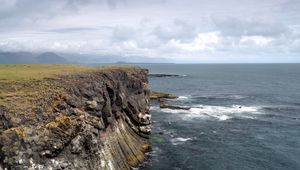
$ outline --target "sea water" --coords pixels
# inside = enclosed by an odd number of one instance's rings
[[[179,64],[153,64],[140,66],[150,68],[150,73],[166,73],[182,75],[177,77],[150,77],[150,85],[152,90],[172,93],[178,95],[178,99],[166,101],[171,104],[191,107],[191,110],[183,110],[161,109],[155,101],[151,103],[152,127],[151,141],[152,145],[152,151],[148,153],[150,158],[140,169],[147,170],[175,170],[184,169],[207,170],[277,170],[300,170],[300,64],[202,64],[198,65],[194,64],[189,65]]]

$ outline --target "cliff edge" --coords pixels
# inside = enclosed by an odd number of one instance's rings
[[[116,67],[76,72],[69,74],[44,78],[35,80],[17,81],[0,81],[0,169],[123,169],[130,169],[142,163],[146,158],[144,153],[148,151],[150,146],[148,139],[150,132],[151,117],[149,111],[148,70],[139,68],[128,68]]]

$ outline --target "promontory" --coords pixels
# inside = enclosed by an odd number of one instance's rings
[[[90,67],[71,65],[0,65],[0,170],[5,169],[78,169],[82,170],[113,169],[130,169],[137,166],[146,159],[145,153],[149,150],[150,146],[148,138],[151,131],[151,116],[149,112],[150,102],[148,84],[148,70],[142,68],[113,66],[107,67]]]

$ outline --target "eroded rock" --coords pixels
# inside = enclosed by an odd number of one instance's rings
[[[172,94],[160,92],[152,91],[150,93],[150,99],[158,99],[156,100],[161,99],[175,99],[179,97],[177,96]]]
[[[174,109],[177,110],[190,110],[191,108],[192,107],[184,106],[172,105],[167,103],[167,102],[163,100],[159,100],[160,106],[159,104],[160,108]]]
[[[151,131],[151,117],[149,113],[149,90],[147,85],[148,81],[147,76],[149,71],[142,69],[133,69],[127,68],[123,69],[101,70],[101,72],[93,72],[70,75],[55,79],[47,80],[36,84],[48,83],[49,87],[56,87],[53,91],[49,90],[31,102],[26,109],[20,110],[10,110],[10,108],[0,108],[0,167],[10,169],[129,169],[143,162],[147,158],[144,154],[150,147],[148,139]]]
[[[90,101],[88,101],[86,102],[87,106],[87,108],[92,110],[96,110],[96,109],[98,105],[96,101],[94,100]]]

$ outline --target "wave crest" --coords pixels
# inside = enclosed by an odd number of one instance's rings
[[[179,138],[174,138],[170,140],[173,145],[177,145],[182,144],[188,141],[192,140],[192,138],[187,138],[177,137]]]
[[[161,109],[157,107],[152,107],[152,111],[153,109],[157,111],[159,110],[166,113],[179,114],[183,113],[182,114],[183,117],[188,118],[214,118],[220,121],[223,121],[231,119],[235,117],[249,118],[254,119],[253,115],[257,114],[261,114],[260,109],[259,107],[249,106],[241,106],[237,105],[227,106],[220,106],[200,105],[195,105],[189,110],[181,110],[165,109]]]

